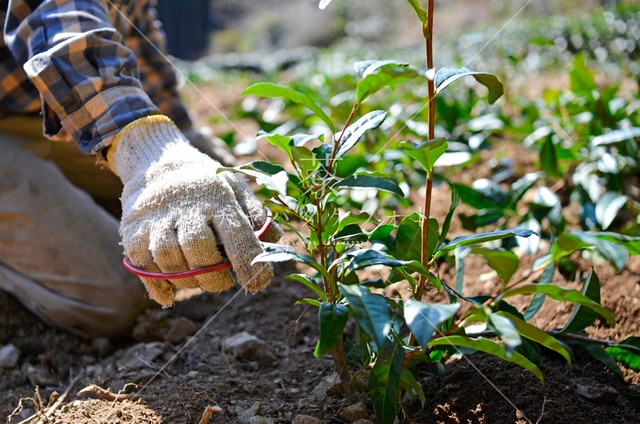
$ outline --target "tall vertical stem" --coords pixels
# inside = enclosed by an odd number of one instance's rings
[[[431,203],[433,182],[432,173],[427,170],[426,181],[426,189],[423,207],[424,213],[422,224],[422,235],[421,262],[423,266],[427,267],[430,261],[428,245],[429,245],[429,224]],[[433,25],[434,21],[433,17],[435,0],[427,0],[427,30],[425,34],[426,62],[426,68],[430,76],[433,67]],[[433,78],[428,78],[427,82],[428,86],[428,139],[432,141],[435,137],[435,87]],[[415,298],[420,301],[427,283],[427,277],[421,276],[416,292]]]

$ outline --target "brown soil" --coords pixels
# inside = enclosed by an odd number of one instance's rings
[[[11,343],[22,351],[18,367],[0,370],[0,416],[9,416],[21,402],[23,409],[10,421],[15,423],[35,414],[50,411],[49,423],[198,423],[207,410],[210,423],[290,423],[298,415],[312,416],[326,423],[350,422],[339,411],[362,400],[369,420],[376,422],[366,394],[347,399],[336,395],[333,364],[329,358],[313,358],[313,352],[318,333],[315,307],[295,306],[295,301],[311,294],[298,283],[282,278],[290,269],[280,267],[271,286],[254,296],[233,290],[217,296],[187,290],[172,309],[150,309],[142,316],[129,338],[116,341],[82,339],[46,326],[8,295],[0,293],[0,345]],[[425,367],[416,373],[425,390],[426,405],[404,399],[400,423],[559,423],[569,417],[576,423],[637,423],[640,410],[640,374],[626,369],[623,381],[585,353],[577,351],[572,365],[551,354],[544,354],[541,365],[545,378],[544,384],[520,368],[480,353],[448,362],[441,371]],[[634,257],[619,275],[606,264],[595,268],[602,282],[602,303],[614,311],[618,324],[614,330],[602,323],[589,330],[590,336],[618,340],[637,334],[640,315],[640,258]],[[496,290],[497,278],[487,278],[488,269],[480,259],[469,258],[464,294],[490,293]],[[569,306],[548,300],[534,322],[545,329],[560,328],[572,312]],[[257,354],[239,355],[226,347],[227,339],[244,331],[265,342]],[[555,283],[579,289],[592,263],[576,258],[581,265],[574,282],[556,274]],[[435,189],[434,214],[442,217],[448,208],[450,194],[444,188]],[[54,393],[67,395],[60,407],[46,408]],[[88,389],[89,394],[77,395],[78,390],[94,385],[109,392]],[[445,301],[441,293],[428,293],[430,301]],[[530,266],[532,258],[523,258],[523,270]],[[523,152],[511,151],[514,157],[528,158]],[[451,271],[444,266],[439,272],[445,277]],[[469,171],[477,177],[483,169]],[[453,231],[463,231],[454,222]],[[498,148],[519,149],[502,145]]]
[[[259,406],[259,415],[272,419],[276,423],[288,423],[299,414],[309,415],[325,422],[344,422],[337,415],[341,408],[367,398],[344,399],[332,394],[333,364],[328,358],[315,359],[312,354],[317,335],[315,309],[305,306],[293,306],[296,300],[309,294],[297,283],[277,278],[269,288],[253,296],[240,295],[234,290],[218,296],[206,294],[192,296],[166,311],[152,309],[142,316],[134,334],[145,343],[147,351],[133,356],[129,350],[140,342],[133,338],[114,342],[82,339],[47,327],[8,295],[0,294],[0,344],[12,343],[22,351],[19,367],[0,371],[0,416],[8,416],[22,399],[24,411],[10,422],[18,422],[45,407],[54,392],[70,394],[48,422],[67,423],[197,423],[207,407],[220,407],[211,416],[210,422],[222,423],[249,422],[243,415]],[[552,355],[544,356],[541,367],[546,379],[543,385],[528,372],[494,358],[479,354],[449,362],[440,374],[426,367],[418,372],[427,400],[423,409],[417,401],[405,401],[402,422],[432,423],[557,423],[570,416],[575,423],[636,423],[640,407],[638,399],[639,374],[626,370],[624,382],[588,356],[579,353],[571,365]],[[640,316],[640,261],[634,260],[626,270],[617,276],[606,266],[596,268],[602,279],[603,303],[614,311],[619,324],[614,330],[600,324],[590,335],[620,339],[637,333],[637,323]],[[244,331],[262,339],[272,354],[238,359],[224,347],[226,338]],[[571,312],[569,308],[548,301],[537,323],[547,329],[561,325]],[[196,335],[173,344],[164,340],[169,323],[187,319],[198,327]],[[77,396],[77,392],[91,384],[134,398],[118,401],[93,395]],[[485,270],[478,264],[467,278],[476,282]],[[591,399],[583,393],[587,388],[597,393]],[[488,283],[479,283],[476,291],[486,291]],[[557,276],[558,284],[577,286]],[[37,405],[36,386],[44,404]],[[156,355],[144,357],[155,348]]]

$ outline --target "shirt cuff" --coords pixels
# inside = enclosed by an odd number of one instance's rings
[[[146,116],[160,114],[160,110],[153,103],[141,87],[135,86],[115,86],[96,93],[75,107],[69,107],[69,96],[74,96],[73,92],[63,92],[61,85],[61,78],[56,70],[49,62],[48,58],[39,55],[25,65],[25,70],[41,93],[44,131],[45,135],[49,138],[56,141],[72,141],[76,143],[83,154],[96,154],[110,144],[114,136],[129,123]],[[65,106],[61,105],[61,101],[66,102]]]

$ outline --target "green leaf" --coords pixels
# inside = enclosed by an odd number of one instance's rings
[[[391,321],[389,308],[384,297],[380,295],[372,293],[367,287],[353,285],[349,286],[339,283],[340,290],[348,301],[350,306],[354,311],[358,323],[365,333],[375,342],[377,347],[380,348],[388,341],[388,336],[391,329]]]
[[[423,408],[426,402],[426,398],[421,384],[417,381],[412,372],[408,369],[403,369],[401,376],[401,385],[402,387],[409,397],[412,402],[414,393],[416,394],[420,401]]]
[[[498,297],[496,301],[505,299],[512,296],[519,295],[530,295],[538,293],[542,293],[556,300],[563,301],[585,306],[593,310],[606,319],[611,328],[616,326],[615,319],[611,311],[595,302],[579,292],[575,290],[565,288],[551,284],[535,284],[517,287],[502,293]]]
[[[348,309],[345,305],[323,302],[320,306],[318,314],[320,327],[320,333],[314,354],[315,357],[320,357],[328,353],[341,338],[348,318]]]
[[[373,219],[369,214],[365,213],[358,213],[353,215],[351,211],[347,211],[346,213],[342,215],[339,219],[338,229],[339,231],[346,227],[347,225],[352,224],[360,224],[369,222]]]
[[[612,232],[571,232],[571,234],[579,238],[595,245],[598,244],[592,240],[594,238],[616,244],[624,247],[631,255],[636,255],[640,254],[640,237],[636,237]]]
[[[476,246],[472,248],[471,253],[482,256],[490,267],[499,275],[502,281],[503,288],[505,287],[518,269],[520,264],[518,256],[513,252],[503,249],[492,249]]]
[[[292,138],[275,133],[268,133],[264,131],[260,131],[255,138],[264,138],[271,144],[277,147],[281,150],[286,153],[290,160],[293,160],[291,149],[293,142]]]
[[[517,351],[530,361],[537,365],[541,364],[542,357],[542,353],[540,345],[530,340],[525,337],[522,338],[522,343],[517,349]]]
[[[387,247],[387,249],[391,250],[395,249],[395,241],[391,235],[391,234],[398,226],[391,224],[383,224],[376,227],[369,235],[369,241],[373,243],[378,243],[382,244]]]
[[[318,285],[316,281],[306,274],[301,274],[296,273],[287,275],[286,279],[290,279],[301,283],[307,287],[315,293],[321,300],[326,301],[326,296],[322,289]]]
[[[596,204],[595,211],[596,218],[602,229],[607,229],[611,224],[617,215],[620,209],[624,207],[627,201],[627,196],[619,194],[615,192],[608,192],[603,194]]]
[[[533,374],[542,382],[544,382],[544,378],[539,368],[533,363],[517,352],[512,352],[508,356],[503,346],[491,340],[484,338],[472,339],[468,337],[454,335],[438,338],[433,340],[428,344],[431,346],[452,346],[472,349],[490,354],[498,357],[506,361],[514,363],[524,368]]]
[[[501,339],[508,349],[506,350],[507,356],[511,354],[515,348],[521,345],[522,341],[515,325],[508,317],[501,315],[493,313],[488,315],[489,321],[492,325]]]
[[[295,134],[290,137],[293,145],[296,146],[304,146],[308,142],[313,140],[317,140],[323,143],[324,139],[324,134],[320,133],[316,133],[314,134]]]
[[[633,237],[610,232],[587,232],[571,231],[560,234],[552,246],[549,255],[538,259],[534,264],[534,269],[545,267],[549,264],[569,255],[577,250],[581,250],[593,247],[615,267],[619,272],[624,266],[628,257],[624,254],[624,251],[635,255],[640,254],[640,237]]]
[[[355,67],[361,78],[358,82],[356,88],[356,100],[357,104],[361,104],[366,98],[383,88],[387,86],[393,88],[398,84],[416,77],[420,75],[416,70],[410,67],[408,63],[390,60],[383,60],[381,61],[374,61],[356,62]]]
[[[564,333],[574,333],[579,332],[593,324],[598,316],[596,312],[577,304],[571,316],[561,332]],[[581,293],[596,303],[600,304],[600,282],[598,277],[594,270],[592,269],[581,291]]]
[[[362,230],[359,225],[355,224],[348,224],[348,225],[333,235],[334,241],[345,243],[345,242],[352,243],[363,243],[368,240],[368,236]]]
[[[404,308],[404,316],[406,323],[418,342],[423,346],[427,346],[434,333],[440,326],[444,322],[455,315],[460,307],[460,303],[448,304],[432,304],[412,299],[408,299]]]
[[[454,249],[455,267],[455,282],[456,280],[455,288],[456,292],[461,293],[463,289],[464,284],[465,264],[465,260],[470,250],[469,248],[462,246]]]
[[[307,148],[303,146],[292,146],[291,148],[292,162],[300,169],[300,178],[304,180],[315,177],[317,172],[320,167],[320,162],[312,152]]]
[[[457,192],[461,201],[478,210],[485,210],[496,209],[500,211],[504,209],[504,205],[498,203],[483,193],[469,186],[456,183],[452,183],[451,185]],[[501,212],[502,215],[505,215]]]
[[[401,197],[404,197],[402,190],[397,184],[380,173],[374,172],[361,171],[338,182],[332,186],[332,188],[371,189],[376,189],[386,191],[397,195]]]
[[[591,247],[592,244],[583,241],[578,237],[568,232],[566,232],[559,235],[551,247],[549,255],[538,259],[534,264],[534,269],[538,269],[549,265],[564,257],[569,255],[575,251]]]
[[[322,144],[311,150],[316,158],[326,167],[328,166],[331,156],[333,148],[328,144]]]
[[[500,98],[504,91],[502,83],[498,80],[496,76],[488,73],[472,71],[470,67],[466,66],[460,69],[446,68],[442,68],[437,71],[435,78],[436,96],[445,89],[445,88],[458,79],[468,76],[473,76],[477,82],[483,85],[489,89],[489,103],[492,104]]]
[[[613,130],[605,134],[600,135],[595,137],[591,140],[591,145],[595,147],[601,145],[614,145],[622,142],[623,141],[636,139],[636,138],[640,137],[640,127],[633,127],[628,129],[623,129]]]
[[[430,274],[429,270],[425,267],[417,260],[405,261],[398,260],[390,256],[371,248],[372,249],[361,249],[348,252],[342,256],[339,260],[334,261],[331,267],[335,267],[340,264],[348,261],[345,268],[350,271],[354,271],[372,266],[379,265],[387,266],[393,268],[402,274],[409,282],[413,280],[407,271],[419,273],[425,277],[439,290],[442,288],[442,282]]]
[[[575,55],[572,65],[572,67],[569,72],[570,86],[571,91],[575,93],[586,94],[591,94],[597,87],[593,73],[588,67],[586,61],[586,57],[582,52]]]
[[[550,136],[548,136],[543,144],[539,154],[539,168],[549,174],[554,176],[558,176],[561,174],[559,166],[557,147]]]
[[[333,281],[324,266],[319,263],[311,256],[280,248],[267,247],[264,252],[258,255],[252,260],[251,264],[262,262],[281,262],[292,261],[304,263],[312,267],[322,274],[326,281]]]
[[[304,304],[320,308],[321,304],[318,300],[314,299],[307,298],[303,298],[298,300],[295,303],[295,305],[302,305]]]
[[[354,123],[347,127],[343,134],[335,135],[341,137],[335,157],[339,158],[345,155],[363,136],[368,130],[374,129],[379,127],[387,117],[388,112],[381,110],[375,110],[363,116]]]
[[[401,390],[401,378],[403,370],[404,351],[401,345],[388,341],[384,346],[380,348],[376,361],[369,374],[368,388],[376,414],[377,422],[381,424],[393,424],[395,420],[400,402]]]
[[[634,336],[626,339],[612,346],[605,349],[607,353],[617,360],[623,363],[632,369],[636,371],[640,370],[640,337]]]
[[[455,238],[447,244],[439,248],[434,255],[434,259],[436,259],[459,246],[475,245],[489,241],[503,239],[517,236],[520,237],[528,237],[536,233],[527,229],[517,229],[495,231],[486,233],[481,233],[464,236],[459,236]]]
[[[253,161],[239,167],[242,169],[243,168],[253,169],[264,173],[270,175],[274,175],[282,171],[285,171],[284,167],[281,165],[266,161]]]
[[[443,137],[442,139],[438,139],[426,141],[419,143],[415,143],[411,141],[400,143],[400,148],[411,158],[419,162],[429,175],[432,173],[435,163],[438,159],[446,150],[448,145],[445,139]]]
[[[421,230],[423,215],[418,212],[413,212],[402,219],[397,232],[394,253],[394,257],[401,260],[421,260],[422,242],[422,235]],[[429,257],[434,250],[438,240],[439,235],[438,228],[438,221],[434,218],[429,218]]]
[[[325,206],[325,210],[322,216],[321,221],[322,227],[322,231],[321,235],[323,243],[327,243],[330,237],[335,234],[339,225],[339,214],[335,203],[328,202]],[[313,231],[310,235],[314,235]]]
[[[615,359],[604,350],[601,346],[585,343],[579,343],[587,352],[617,375],[619,378],[624,379],[624,376],[622,372]]]
[[[360,249],[356,251],[349,252],[344,256],[350,259],[347,268],[353,271],[371,266],[380,265],[391,267],[400,267],[409,265],[416,261],[408,260],[399,260],[391,256],[382,253],[374,249]]]
[[[543,293],[536,293],[532,298],[530,302],[525,311],[524,316],[525,320],[528,321],[534,317],[541,308],[547,296]],[[538,282],[540,284],[551,284],[555,267],[555,263],[552,263],[544,269],[540,278]]]
[[[333,123],[323,110],[309,97],[305,94],[285,86],[275,84],[266,82],[262,82],[253,84],[243,91],[242,95],[252,95],[269,98],[284,98],[304,106],[310,110],[324,122],[332,132],[335,132],[335,128]]]
[[[571,359],[570,354],[562,344],[558,342],[555,338],[544,331],[533,325],[526,322],[513,314],[504,311],[500,311],[495,314],[509,318],[521,336],[533,341],[547,348],[556,352],[564,357],[568,363],[571,363]]]
[[[448,212],[443,222],[442,228],[437,244],[438,246],[444,244],[447,235],[449,231],[452,219],[455,211],[458,205],[460,198],[459,194],[456,188],[450,183],[451,191],[451,204]]]
[[[275,173],[267,172],[250,168],[246,166],[243,166],[238,168],[218,168],[217,172],[227,171],[236,172],[255,178],[258,184],[278,194],[284,198],[287,198],[287,187],[290,181],[294,185],[299,183],[299,177],[289,174],[283,169]],[[276,170],[275,166],[268,171]]]
[[[507,206],[515,211],[518,203],[526,193],[541,176],[537,171],[532,173],[528,173],[516,181],[511,185],[511,190],[508,194],[508,199]]]
[[[417,0],[407,0],[408,2],[414,10],[420,21],[423,25],[426,24],[427,20],[427,11],[421,7],[419,1]]]
[[[517,241],[518,246],[524,254],[528,255],[532,255],[537,254],[540,243],[540,236],[535,235],[528,238],[518,238]],[[541,234],[542,227],[539,221],[531,216],[529,216],[524,220],[519,223],[519,227],[529,229],[537,234]]]

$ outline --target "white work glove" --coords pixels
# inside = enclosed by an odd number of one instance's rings
[[[110,167],[121,179],[124,185],[122,196],[122,216],[120,228],[124,253],[135,266],[151,272],[178,272],[217,264],[226,260],[216,246],[222,244],[240,284],[248,291],[255,292],[268,285],[273,275],[271,265],[267,263],[249,264],[263,250],[254,233],[254,228],[260,228],[266,219],[260,203],[243,180],[235,174],[227,172],[216,174],[220,164],[193,147],[168,117],[157,115],[139,119],[130,124],[120,132],[107,152],[107,160]],[[226,269],[183,279],[165,280],[142,278],[150,297],[165,307],[173,305],[176,288],[199,287],[206,291],[219,292],[229,289],[233,282],[231,272]],[[282,233],[278,226],[272,226],[263,237],[267,241],[277,241]]]

